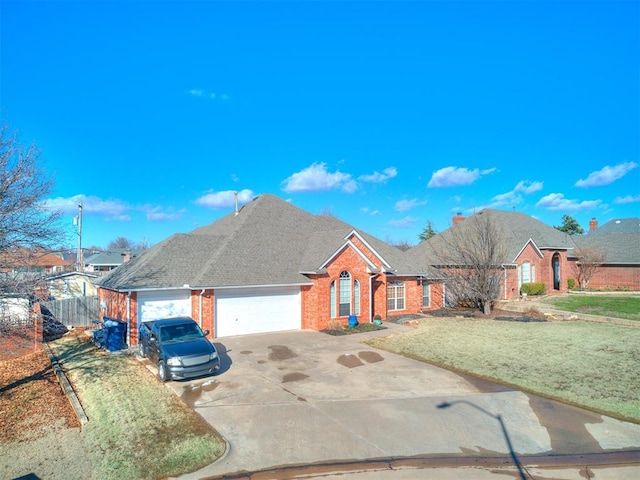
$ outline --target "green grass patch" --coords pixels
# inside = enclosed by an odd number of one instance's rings
[[[446,368],[466,373],[529,392],[582,407],[620,419],[640,423],[640,369],[640,327],[578,321],[570,322],[516,322],[470,319],[423,319],[415,331],[367,340],[367,344]]]
[[[96,349],[84,335],[64,337],[49,344],[54,354],[58,358],[74,388],[89,419],[83,429],[94,458],[79,461],[93,461],[95,478],[108,479],[134,478],[139,479],[153,479],[170,477],[196,470],[214,461],[224,453],[225,444],[221,437],[198,415],[171,392],[132,357],[125,355],[112,355],[105,351]]]
[[[539,300],[543,303],[548,304],[556,308],[571,312],[627,319],[640,321],[640,296],[630,295],[615,295],[569,294],[571,295],[552,296]]]

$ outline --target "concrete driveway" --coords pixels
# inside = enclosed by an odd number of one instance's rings
[[[499,462],[515,465],[511,460],[529,456],[603,454],[624,450],[635,456],[640,448],[640,425],[623,422],[453,373],[430,365],[369,347],[361,341],[375,335],[388,335],[411,328],[389,323],[389,330],[337,337],[318,332],[297,331],[215,339],[223,361],[222,372],[214,377],[182,382],[168,382],[167,386],[190,405],[230,443],[225,458],[198,471],[179,478],[192,479],[289,466],[349,461],[358,459],[423,458],[494,458]]]

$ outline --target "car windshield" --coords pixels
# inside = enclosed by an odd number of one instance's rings
[[[182,325],[174,325],[162,327],[160,331],[160,342],[182,341],[190,339],[195,339],[204,337],[203,332],[197,324],[186,324]]]

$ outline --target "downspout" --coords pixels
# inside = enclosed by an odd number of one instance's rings
[[[128,290],[127,297],[126,305],[127,315],[127,340],[126,342],[129,347],[131,346],[130,333],[131,335],[131,314],[130,310],[131,300],[131,296],[132,292]]]
[[[502,266],[504,273],[504,283],[503,281],[504,289],[503,300],[507,300],[507,269],[504,265]]]
[[[203,288],[200,293],[199,300],[199,325],[202,329],[203,314],[203,310],[202,312],[203,306],[203,296],[205,292],[205,289]]]

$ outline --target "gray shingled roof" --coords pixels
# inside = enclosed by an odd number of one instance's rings
[[[125,249],[113,249],[106,251],[101,251],[96,253],[85,255],[84,262],[85,264],[90,265],[117,266],[123,263],[125,254],[129,250]],[[138,256],[143,250],[131,250],[129,252],[132,258]]]
[[[591,234],[573,237],[578,248],[573,254],[579,254],[580,249],[591,249],[604,252],[605,257],[604,264],[615,264],[640,265],[640,233],[602,233],[595,235]]]
[[[636,217],[629,218],[613,219],[593,231],[589,232],[589,235],[596,235],[614,233],[625,233],[629,234],[631,233],[640,234],[640,218]]]
[[[163,288],[180,288],[188,284],[191,288],[236,286],[311,284],[310,280],[302,273],[314,272],[343,245],[348,234],[355,230],[389,263],[397,275],[404,272],[416,274],[425,273],[431,268],[416,272],[417,263],[410,261],[402,251],[363,232],[330,215],[312,215],[272,195],[265,194],[244,205],[237,213],[233,212],[213,223],[186,234],[177,234],[156,245],[101,279],[100,285],[117,290]]]
[[[507,264],[514,263],[519,253],[529,240],[532,240],[539,249],[550,249],[571,250],[575,245],[570,236],[523,213],[517,212],[486,209],[474,215],[488,215],[496,230],[504,242],[505,256],[502,263]],[[453,226],[428,240],[412,248],[413,254],[424,258],[427,262],[435,265],[439,263],[436,253],[446,247],[446,242],[450,238],[452,229],[460,229],[463,233],[471,224],[464,220],[458,224]]]
[[[386,265],[387,273],[410,276],[422,275],[428,278],[441,278],[439,271],[432,266],[439,264],[434,248],[445,243],[449,229],[405,252],[330,215],[313,215],[275,196],[264,194],[245,205],[237,212],[232,212],[213,223],[186,234],[176,234],[147,250],[102,278],[98,283],[105,287],[120,290],[130,290],[189,287],[194,288],[216,288],[228,286],[291,285],[311,284],[305,273],[316,272],[344,245],[346,236],[354,230],[372,247]],[[507,251],[503,264],[513,263],[521,250],[531,238],[539,249],[565,249],[570,252],[575,247],[574,238],[523,213],[494,210],[485,210],[479,214],[488,215],[502,233]],[[617,253],[609,255],[610,261],[640,263],[638,235],[611,240],[609,246]],[[596,235],[579,236],[578,242],[597,242]],[[450,228],[466,228],[464,221]]]

